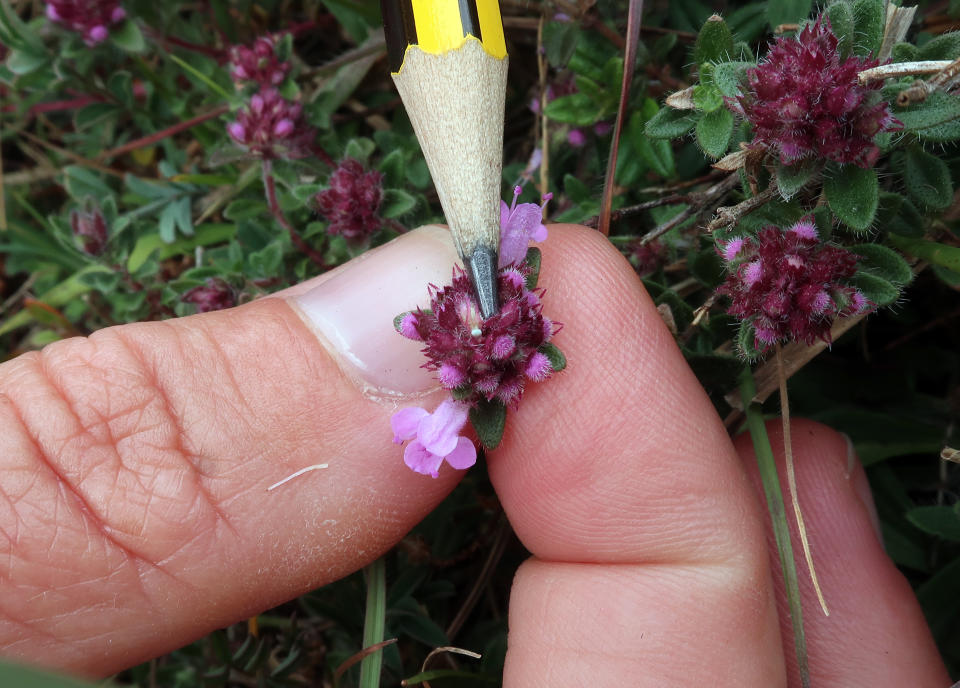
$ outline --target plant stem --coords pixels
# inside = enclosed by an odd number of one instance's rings
[[[229,104],[224,104],[214,109],[178,123],[160,131],[130,142],[102,153],[98,156],[98,160],[106,160],[137,149],[152,145],[164,139],[220,116],[229,110]]]
[[[759,405],[751,402],[754,395],[754,380],[749,367],[745,367],[740,376],[740,390],[745,411],[748,430],[752,439],[765,496],[772,523],[772,528],[779,555],[793,631],[795,649],[802,688],[809,688],[810,680],[799,587],[786,513],[776,463]]]
[[[321,253],[310,247],[289,222],[283,213],[277,199],[275,182],[272,172],[272,164],[270,160],[263,160],[262,165],[262,174],[266,197],[271,213],[280,225],[287,230],[293,244],[297,249],[323,270],[328,268]]]
[[[381,556],[365,568],[367,582],[367,595],[363,639],[363,647],[366,648],[382,642],[384,638],[385,628],[386,600],[386,586],[385,561]],[[361,663],[359,688],[379,688],[382,661],[382,652],[376,651],[364,657]]]

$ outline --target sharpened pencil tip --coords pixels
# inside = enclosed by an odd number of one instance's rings
[[[499,310],[497,280],[497,266],[498,260],[495,248],[477,247],[465,260],[468,274],[473,285],[482,317],[486,319],[496,314]]]

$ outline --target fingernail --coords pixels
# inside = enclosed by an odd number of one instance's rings
[[[422,345],[398,334],[393,327],[394,316],[417,307],[429,307],[428,284],[448,284],[457,255],[449,231],[436,225],[414,230],[340,267],[319,286],[292,299],[295,306],[323,343],[339,360],[342,369],[369,395],[391,397],[416,395],[438,387],[433,374],[421,368],[426,359],[421,352]]]
[[[867,512],[868,518],[879,541],[883,546],[883,539],[880,521],[873,497],[871,488],[865,472],[857,457],[854,445],[850,437],[844,433],[841,433],[847,443],[847,466],[846,477],[850,480],[852,489],[860,500]]]

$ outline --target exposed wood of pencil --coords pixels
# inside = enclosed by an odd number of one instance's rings
[[[468,38],[462,47],[439,55],[427,53],[414,45],[408,47],[401,70],[393,76],[423,151],[460,256],[470,256],[476,247],[497,249],[499,240],[500,200],[505,91],[508,60],[495,58],[486,52],[478,40]]]

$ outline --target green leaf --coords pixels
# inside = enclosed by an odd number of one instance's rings
[[[912,202],[904,198],[895,216],[887,224],[883,225],[888,231],[906,237],[914,237],[918,238],[923,236],[926,223],[923,216],[917,209]]]
[[[896,252],[883,245],[875,243],[866,243],[848,247],[850,251],[859,256],[859,263],[860,267],[898,287],[902,287],[912,280],[913,274],[909,264]]]
[[[551,21],[544,24],[543,29],[543,46],[547,60],[552,67],[559,69],[565,68],[575,51],[580,30],[578,23],[571,21],[560,22],[556,21]]]
[[[748,321],[741,321],[735,340],[735,348],[740,357],[748,363],[752,363],[762,358],[762,352],[757,349],[755,343],[755,330],[752,324]]]
[[[911,43],[899,42],[893,45],[891,56],[892,62],[897,63],[916,61],[919,60],[919,49]]]
[[[726,62],[715,65],[713,72],[713,83],[723,96],[730,97],[736,97],[740,91],[740,86],[746,77],[746,71],[751,68],[755,67],[755,63],[739,61],[734,61],[730,62]]]
[[[112,42],[117,46],[126,52],[139,54],[145,52],[147,47],[146,42],[137,24],[132,19],[127,19],[119,28],[111,30],[110,35]]]
[[[672,139],[681,137],[691,130],[696,124],[696,118],[687,110],[678,110],[665,106],[658,111],[645,125],[645,132],[647,136],[656,139]]]
[[[370,156],[376,148],[376,143],[370,139],[365,137],[351,138],[346,145],[344,153],[344,157],[355,159],[365,165],[366,165]]]
[[[908,254],[955,272],[960,272],[960,248],[935,242],[903,237],[892,233],[888,238],[891,244]]]
[[[877,54],[881,46],[886,23],[886,0],[854,0],[853,4],[854,32],[854,41],[853,52],[858,56],[864,57]]]
[[[537,286],[542,260],[542,254],[539,248],[533,247],[529,247],[524,260],[530,270],[525,279],[527,290],[533,290]]]
[[[371,28],[379,18],[378,7],[373,3],[360,3],[347,0],[322,0],[322,2],[356,44],[362,44],[367,38]]]
[[[564,177],[564,193],[573,203],[580,203],[592,199],[593,195],[590,188],[582,181],[574,175],[568,173]]]
[[[697,109],[706,113],[713,112],[724,107],[723,95],[719,89],[711,83],[701,83],[694,87],[692,96],[693,102]]]
[[[905,514],[907,520],[924,532],[947,540],[960,542],[960,513],[955,507],[945,506],[923,506],[912,509]]]
[[[872,169],[864,169],[852,164],[841,166],[831,165],[828,169],[828,176],[823,186],[830,208],[839,219],[852,229],[862,232],[870,227],[876,213],[879,201],[879,185],[876,171]]]
[[[913,132],[924,139],[937,142],[950,141],[960,138],[960,96],[940,91],[934,91],[924,101],[903,109],[898,109],[894,113],[904,126],[904,132]],[[895,94],[891,92],[890,97],[894,98]],[[903,90],[897,87],[896,91]]]
[[[903,182],[909,195],[916,201],[921,208],[932,211],[943,211],[952,203],[953,192],[952,181],[949,168],[942,159],[927,152],[918,146],[910,146],[902,156]]]
[[[851,283],[859,289],[869,301],[879,306],[886,306],[896,301],[900,294],[900,289],[888,281],[871,273],[859,272],[851,279]]]
[[[941,567],[937,573],[917,588],[916,594],[925,612],[928,623],[936,636],[943,635],[950,629],[955,627],[957,617],[960,613],[960,597],[957,593],[957,582],[960,578],[960,557],[956,557],[952,562]]]
[[[548,342],[540,346],[538,350],[539,352],[544,354],[549,359],[551,366],[555,372],[559,372],[565,369],[567,362],[563,353],[554,345]]]
[[[699,64],[729,60],[733,51],[733,36],[727,23],[718,15],[714,14],[707,19],[698,33],[694,49],[694,61]]]
[[[229,203],[223,212],[225,218],[234,222],[241,222],[256,218],[267,212],[268,208],[263,199],[253,198],[239,198]]]
[[[64,183],[67,191],[74,200],[81,202],[91,198],[99,203],[106,197],[110,196],[114,193],[98,174],[84,167],[71,165],[64,168]]]
[[[821,165],[814,160],[802,160],[790,165],[785,165],[779,162],[775,164],[776,172],[777,187],[783,199],[788,200],[807,185],[821,169]]]
[[[853,49],[855,41],[855,21],[852,7],[849,2],[842,0],[827,7],[825,13],[829,19],[831,28],[838,41],[838,49],[841,59],[846,59]]]
[[[652,99],[646,98],[640,108],[632,113],[625,133],[625,137],[629,144],[639,155],[642,160],[658,175],[665,178],[672,177],[675,173],[675,164],[672,146],[669,141],[661,139],[652,139],[645,134],[645,120],[656,115],[658,111],[657,103]]]
[[[112,270],[102,265],[90,265],[80,270],[50,289],[39,295],[36,300],[57,308],[61,308],[77,297],[89,291],[90,287],[86,281],[88,273],[95,272],[112,272]],[[27,308],[13,315],[0,323],[0,336],[30,324],[35,321],[35,317]]]
[[[156,251],[158,260],[164,260],[172,256],[192,253],[197,246],[208,246],[225,242],[235,235],[237,228],[236,224],[218,223],[210,223],[197,226],[193,236],[189,238],[182,238],[172,243],[165,243],[158,234],[151,234],[140,238],[133,247],[127,260],[127,270],[131,273],[136,273]]]
[[[937,36],[928,41],[918,49],[917,59],[922,60],[953,60],[960,56],[960,32],[954,31]]]
[[[731,112],[724,108],[705,114],[696,124],[696,135],[698,143],[706,154],[715,159],[722,157],[728,149],[734,126],[734,118]]]
[[[583,93],[576,93],[570,95],[562,96],[548,103],[545,109],[546,116],[555,121],[576,126],[587,126],[596,123],[602,114],[602,109],[597,100]]]
[[[385,189],[381,209],[381,216],[388,218],[397,218],[409,212],[415,208],[417,203],[416,197],[405,191],[398,189]]]
[[[406,156],[403,150],[398,149],[394,149],[380,161],[376,168],[383,174],[383,183],[385,187],[395,187],[403,184],[404,180],[404,169],[406,165]]]
[[[495,449],[500,443],[504,429],[507,410],[505,405],[498,401],[489,401],[482,399],[469,412],[470,420],[482,445],[488,449]]]
[[[82,681],[62,675],[49,673],[28,667],[0,662],[0,685],[21,688],[95,688],[95,684]]]
[[[738,39],[749,43],[758,40],[766,31],[766,3],[753,3],[739,8],[729,13],[726,19],[731,30]]]
[[[49,58],[47,53],[18,50],[12,50],[3,63],[11,72],[17,75],[24,75],[32,73],[43,66],[48,62]]]
[[[809,16],[811,9],[811,0],[770,0],[767,4],[767,17],[771,28],[774,29],[783,24],[795,24],[804,20]]]

